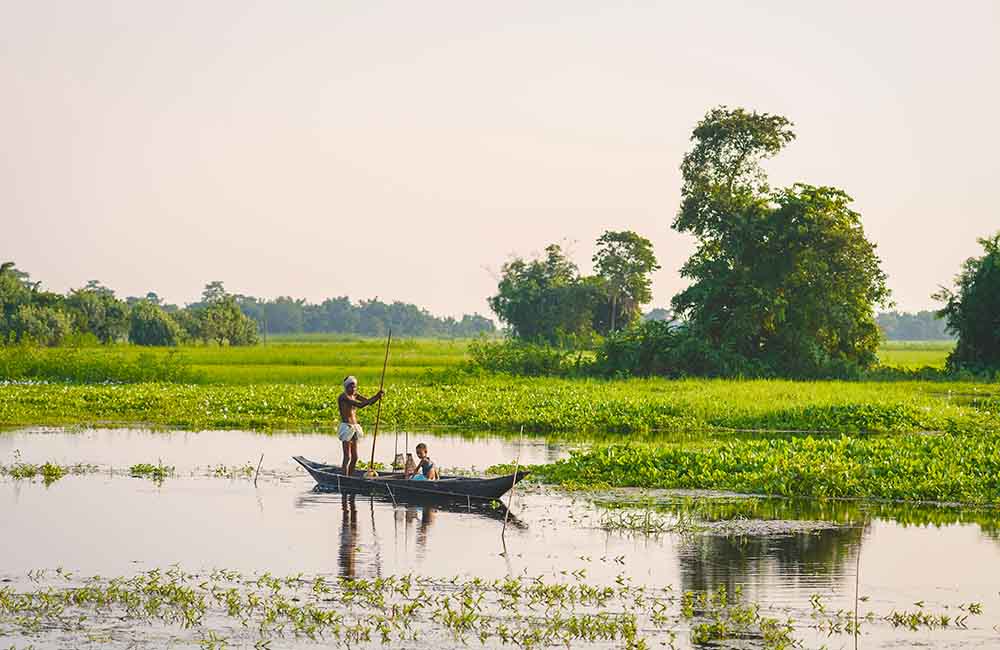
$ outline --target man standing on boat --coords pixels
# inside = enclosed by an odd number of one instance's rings
[[[358,459],[357,441],[364,432],[357,420],[356,410],[375,403],[382,398],[384,391],[380,390],[371,398],[366,398],[357,392],[358,380],[353,376],[348,376],[343,381],[344,391],[338,398],[338,404],[341,420],[338,429],[338,436],[342,443],[343,449],[343,460],[342,471],[344,476],[353,476]]]

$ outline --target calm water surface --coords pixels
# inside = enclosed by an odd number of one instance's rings
[[[123,576],[174,564],[194,572],[221,568],[257,573],[366,577],[412,574],[437,577],[476,576],[489,579],[515,575],[542,576],[550,580],[572,580],[572,571],[592,584],[614,584],[624,578],[636,584],[685,590],[738,589],[772,615],[797,619],[796,636],[809,647],[854,648],[851,635],[827,636],[808,626],[814,611],[809,599],[818,594],[829,610],[854,607],[855,569],[860,553],[862,612],[916,611],[920,601],[926,611],[960,614],[959,603],[982,602],[983,614],[969,619],[969,629],[908,631],[884,623],[867,626],[858,647],[1000,647],[1000,537],[996,512],[828,503],[622,491],[592,499],[529,486],[516,492],[503,553],[501,511],[391,504],[376,498],[315,491],[312,480],[289,458],[296,454],[339,462],[339,442],[329,436],[236,432],[156,432],[134,429],[68,431],[25,429],[0,434],[0,462],[11,464],[17,451],[24,462],[92,463],[101,467],[99,473],[66,477],[48,486],[39,481],[0,479],[0,513],[3,535],[0,578],[18,588],[29,588],[28,570],[64,567],[81,575]],[[523,441],[428,432],[409,436],[410,445],[426,441],[438,465],[479,469],[520,456],[523,464],[549,462],[566,454],[566,449],[536,438]],[[709,530],[685,534],[641,534],[601,529],[613,505],[642,498],[658,517],[669,519],[695,511]],[[176,475],[160,484],[126,476],[129,464],[157,461],[174,466]],[[264,453],[262,476],[255,488],[252,479],[213,477],[213,467],[255,465]],[[80,638],[46,635],[13,638],[18,647],[80,647]],[[391,433],[379,439],[380,460],[390,460],[395,438]],[[287,647],[314,647],[311,642],[300,641]]]

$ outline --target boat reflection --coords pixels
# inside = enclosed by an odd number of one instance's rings
[[[393,567],[408,566],[414,559],[419,566],[427,555],[432,539],[431,528],[437,526],[453,527],[461,524],[462,518],[471,517],[492,519],[497,522],[497,537],[507,510],[502,505],[478,504],[467,505],[434,500],[400,503],[375,495],[361,495],[316,487],[296,499],[297,508],[339,505],[340,514],[337,554],[337,573],[342,578],[355,578],[381,576],[383,568],[382,547],[388,546],[390,533],[393,556],[389,560]],[[437,544],[453,547],[462,543],[459,537],[445,534]],[[507,523],[509,528],[526,529],[527,525],[510,512]],[[392,514],[391,534],[387,519]]]

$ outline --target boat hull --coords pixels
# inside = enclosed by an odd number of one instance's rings
[[[305,468],[319,486],[349,492],[385,494],[394,500],[402,498],[471,501],[488,501],[498,499],[529,473],[525,471],[490,479],[444,476],[435,481],[419,481],[407,480],[401,472],[385,474],[374,479],[364,478],[364,471],[355,471],[351,477],[344,476],[340,467],[316,462],[296,455],[293,459]]]

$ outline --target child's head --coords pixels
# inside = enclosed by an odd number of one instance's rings
[[[422,459],[427,456],[427,445],[424,443],[419,443],[416,447],[416,453],[418,457]]]

